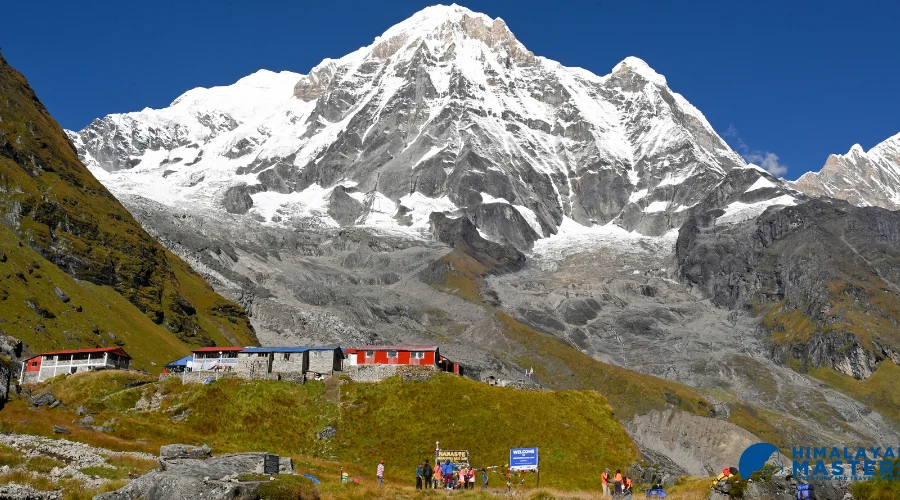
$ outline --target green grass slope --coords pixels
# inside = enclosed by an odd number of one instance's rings
[[[37,262],[46,280],[30,276],[17,280],[8,270],[0,276],[0,297],[7,296],[0,304],[1,329],[15,333],[33,347],[97,345],[87,340],[94,324],[102,330],[120,330],[122,321],[130,325],[132,344],[137,336],[146,335],[166,346],[175,338],[183,345],[253,344],[257,341],[245,313],[239,306],[216,294],[188,265],[156,242],[78,160],[75,150],[61,128],[48,113],[23,77],[0,56],[0,219],[5,227],[0,237],[0,252],[15,256],[19,266]],[[92,321],[56,321],[30,306],[41,319],[22,310],[22,296],[36,298],[42,306],[68,314],[57,302],[49,282],[66,284],[53,267],[82,282],[84,292],[98,298],[87,302],[69,281],[67,287],[81,302],[84,316],[91,316]],[[24,247],[46,260],[41,260],[20,249]],[[111,308],[93,306],[104,304],[121,303]],[[160,328],[148,328],[146,319]]]
[[[70,426],[75,412],[66,408],[29,410],[25,401],[13,400],[0,412],[1,430],[52,435],[52,424],[72,427],[71,439],[113,449],[156,452],[160,444],[178,442],[210,445],[216,453],[255,450],[340,464],[355,473],[371,475],[378,460],[385,459],[392,477],[409,478],[418,461],[430,457],[438,440],[445,449],[468,449],[475,466],[505,465],[510,447],[540,446],[543,486],[567,489],[597,489],[596,478],[576,473],[586,464],[603,464],[610,467],[624,467],[637,459],[637,451],[603,397],[595,391],[532,392],[491,386],[445,373],[423,381],[404,381],[397,377],[375,384],[333,380],[302,385],[285,382],[230,380],[184,385],[175,378],[160,383],[139,374],[109,371],[60,377],[43,385],[72,408],[82,403],[96,413],[97,422],[118,417],[113,433],[107,434]],[[157,411],[132,411],[138,401],[154,396],[163,399]],[[336,437],[319,441],[315,434],[330,425],[338,430]]]

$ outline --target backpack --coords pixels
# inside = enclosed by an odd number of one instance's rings
[[[809,484],[798,484],[797,487],[797,500],[809,500],[813,498],[812,490],[812,486]]]

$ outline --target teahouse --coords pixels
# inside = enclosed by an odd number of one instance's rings
[[[107,347],[101,348],[54,351],[40,354],[24,361],[20,375],[20,383],[31,383],[40,382],[61,374],[72,374],[80,372],[107,369],[129,369],[131,357],[122,347]]]

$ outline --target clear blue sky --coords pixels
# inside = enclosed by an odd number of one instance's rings
[[[845,153],[855,142],[869,148],[900,131],[900,1],[786,1],[471,1],[459,2],[471,9],[504,19],[520,41],[534,53],[603,75],[627,55],[639,56],[667,78],[671,87],[698,107],[735,148],[743,143],[744,153],[776,154],[792,180],[807,170],[818,170],[830,153]],[[49,110],[65,128],[78,129],[104,114],[162,107],[193,87],[229,84],[259,69],[306,72],[325,57],[338,57],[369,43],[375,36],[432,2],[400,1],[226,1],[69,1],[5,2],[0,42],[4,56],[27,77]]]

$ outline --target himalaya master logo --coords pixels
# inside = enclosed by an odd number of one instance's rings
[[[792,474],[796,479],[810,481],[848,481],[871,480],[877,477],[883,480],[900,480],[900,471],[897,466],[900,462],[900,448],[890,447],[846,447],[831,447],[791,446]],[[784,471],[783,456],[775,445],[763,442],[751,445],[742,454],[739,461],[739,469],[742,477],[747,478],[764,468],[767,463],[773,463],[776,469]]]
[[[895,480],[900,479],[897,468],[900,449],[892,447],[846,447],[817,447],[791,446],[794,476],[801,479],[822,481],[835,480],[849,481],[866,480],[871,480],[877,477],[883,480]]]
[[[755,473],[763,469],[768,461],[775,455],[774,460],[775,466],[783,471],[784,466],[781,460],[781,456],[777,447],[769,443],[761,442],[749,446],[741,455],[738,466],[740,473],[743,478],[748,478]]]

